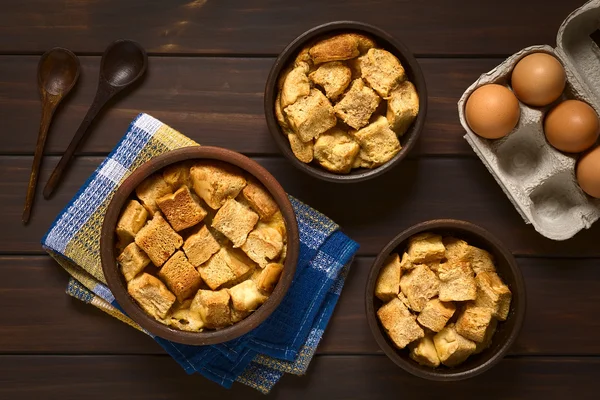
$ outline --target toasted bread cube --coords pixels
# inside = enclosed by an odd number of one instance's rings
[[[448,262],[439,265],[438,276],[440,280],[439,297],[441,301],[462,301],[475,300],[477,296],[477,287],[473,272],[468,263],[461,262],[455,263]]]
[[[492,343],[492,339],[494,334],[496,330],[498,321],[497,320],[493,318],[487,328],[482,342],[476,344],[475,354],[479,354],[480,353],[484,350],[488,348],[489,348]]]
[[[362,77],[381,97],[386,98],[389,96],[391,90],[395,88],[398,84],[406,79],[405,71],[399,60],[391,53],[382,49],[370,48],[366,54],[360,57]]]
[[[227,289],[231,297],[233,309],[240,311],[250,312],[255,310],[266,301],[268,297],[260,293],[255,282],[251,280],[246,280],[241,283],[229,289]]]
[[[413,84],[407,80],[399,84],[390,94],[388,99],[386,116],[391,128],[398,136],[402,136],[406,132],[418,115],[419,109],[419,97]]]
[[[303,142],[296,134],[292,133],[287,135],[289,140],[292,151],[296,158],[302,162],[309,164],[308,163],[312,162],[314,155],[314,139],[307,142]]]
[[[233,199],[229,199],[225,203],[219,210],[212,221],[212,227],[227,237],[233,244],[234,248],[240,247],[246,242],[248,235],[252,230],[260,218],[255,212]]]
[[[400,291],[397,297],[407,308],[407,309],[412,310],[411,307],[410,302],[406,296],[405,295],[405,294]]]
[[[226,261],[229,267],[235,275],[236,279],[231,283],[234,285],[239,283],[244,280],[249,279],[251,275],[255,269],[259,269],[254,261],[249,258],[241,249],[230,248],[226,248]]]
[[[279,281],[284,268],[283,264],[279,263],[268,263],[266,267],[259,272],[256,279],[256,284],[258,289],[263,292],[270,293],[273,291]]]
[[[310,93],[311,89],[309,80],[307,74],[309,70],[309,65],[306,63],[300,63],[288,73],[283,82],[283,86],[281,90],[281,106],[284,110],[288,106],[293,104]]]
[[[215,210],[220,208],[229,199],[235,198],[246,185],[246,181],[240,169],[229,164],[217,161],[209,162],[197,162],[190,170],[190,174],[194,190],[198,196],[204,200],[208,206]]]
[[[323,64],[315,71],[309,74],[309,78],[317,85],[321,86],[325,91],[326,95],[329,99],[335,100],[343,93],[350,83],[351,77],[351,73],[350,68],[340,62],[335,61]]]
[[[393,343],[400,349],[404,348],[410,343],[423,337],[424,333],[423,329],[416,323],[416,318],[397,297],[380,308],[377,313],[378,317]]]
[[[130,243],[117,258],[118,263],[120,264],[122,272],[127,282],[131,280],[137,275],[144,270],[144,269],[151,261],[149,257],[134,243]]]
[[[442,238],[440,235],[428,233],[424,233],[413,236],[409,239],[408,254],[412,263],[427,263],[442,260],[445,256],[445,248],[442,242]]]
[[[204,263],[214,254],[220,250],[220,245],[205,225],[204,224],[199,231],[189,236],[185,241],[183,245],[183,249],[190,263],[195,267],[197,267]]]
[[[207,214],[203,207],[193,198],[188,186],[183,186],[174,193],[157,199],[156,203],[175,231],[180,231],[186,229],[195,225],[202,221]]]
[[[375,296],[384,302],[390,301],[397,297],[399,293],[401,271],[399,255],[395,253],[389,256],[381,270],[377,279],[375,289]]]
[[[204,322],[198,312],[194,312],[190,310],[190,306],[193,301],[190,299],[181,304],[177,307],[173,309],[172,313],[167,318],[168,325],[180,330],[194,332],[202,331],[204,327]]]
[[[169,194],[172,192],[171,188],[164,180],[161,174],[157,173],[152,175],[139,184],[135,190],[137,196],[152,217],[159,209],[155,201],[159,198]]]
[[[127,283],[128,292],[141,307],[144,311],[156,319],[161,319],[165,318],[171,307],[176,300],[176,296],[168,290],[164,283],[157,278],[147,273],[143,273]]]
[[[169,289],[176,295],[177,299],[181,302],[195,294],[200,287],[202,281],[199,273],[188,260],[183,252],[179,250],[167,261],[159,271],[158,275],[166,284]]]
[[[257,227],[263,224],[275,229],[281,234],[285,242],[287,232],[284,219],[282,214],[279,209],[269,220],[263,222],[263,221],[259,222]]]
[[[360,53],[358,48],[359,42],[356,36],[349,34],[341,34],[320,41],[310,48],[309,53],[315,65],[333,61],[347,60],[358,56]]]
[[[285,117],[283,114],[283,110],[281,106],[281,95],[282,94],[278,93],[275,102],[275,107],[274,109],[276,118],[281,128],[283,133],[287,135],[288,134],[293,133],[291,130]]]
[[[367,36],[361,34],[355,33],[347,33],[346,35],[353,37],[357,40],[358,44],[358,49],[360,53],[361,54],[365,54],[370,49],[376,47],[376,44],[374,40]]]
[[[252,269],[252,265],[245,261],[237,254],[225,248],[221,248],[218,252],[209,259],[210,260],[198,268],[200,274],[203,280],[212,290],[216,290],[223,285],[231,283],[237,279],[245,276]]]
[[[292,104],[284,108],[284,114],[287,116],[289,125],[302,142],[308,142],[316,138],[323,133],[335,126],[337,122],[332,105],[322,92],[317,89],[311,89],[310,93],[306,96],[302,97]]]
[[[249,234],[247,239],[241,248],[248,256],[262,268],[277,258],[283,249],[283,239],[280,233],[276,229],[263,225],[259,226]]]
[[[346,173],[350,172],[355,159],[360,149],[358,143],[349,135],[339,128],[335,127],[321,134],[315,142],[314,149],[314,157],[322,167],[332,172],[339,173]]]
[[[353,81],[350,88],[341,100],[334,106],[334,110],[338,118],[348,125],[355,129],[359,129],[367,125],[371,116],[378,106],[381,99],[373,90],[365,85],[362,79],[358,78]]]
[[[160,267],[168,260],[173,253],[182,246],[183,240],[181,236],[175,232],[158,211],[154,216],[138,233],[135,238],[135,242],[149,257],[156,267]]]
[[[417,321],[423,326],[435,332],[441,331],[456,311],[456,306],[450,302],[442,302],[437,297],[427,302],[422,311],[417,318]]]
[[[494,317],[501,321],[505,321],[507,319],[510,309],[510,305],[512,298],[512,294],[508,286],[504,284],[498,275],[494,272],[483,271],[478,273],[475,278],[477,286],[477,297],[475,302],[475,306],[489,308],[492,312]]]
[[[413,269],[415,266],[416,265],[412,263],[410,259],[410,257],[407,252],[403,253],[401,260],[400,265],[402,271],[407,271]]]
[[[125,207],[117,223],[116,230],[117,235],[121,244],[127,244],[133,241],[136,235],[146,222],[148,217],[148,212],[137,200],[130,200]]]
[[[476,343],[463,337],[457,333],[454,324],[450,324],[435,335],[433,339],[435,347],[441,363],[449,367],[456,366],[465,361],[476,350]]]
[[[294,61],[293,67],[294,66],[298,66],[304,64],[306,64],[312,67],[313,63],[312,57],[310,55],[310,46],[306,46],[299,52]]]
[[[401,149],[400,143],[395,133],[390,129],[386,118],[380,115],[375,121],[354,133],[354,137],[358,142],[361,148],[359,155],[362,162],[362,166],[373,168],[382,165],[394,157]]]
[[[400,281],[400,288],[409,300],[412,310],[419,312],[421,312],[429,300],[438,294],[440,283],[436,275],[425,265],[417,265],[415,268],[402,275]]]
[[[230,313],[231,311],[231,319],[232,323],[236,323],[244,319],[249,316],[252,312],[241,311],[231,308]]]
[[[269,220],[277,211],[279,209],[277,204],[266,188],[259,182],[251,178],[248,182],[246,187],[242,191],[243,196],[248,202],[254,211],[258,213],[261,220]]]
[[[191,311],[199,314],[204,323],[207,328],[216,329],[225,327],[232,324],[230,308],[229,306],[230,296],[226,289],[217,291],[203,290],[199,290],[193,300],[190,307]]]
[[[494,265],[493,258],[491,254],[485,250],[472,246],[470,246],[470,258],[469,260],[472,268],[475,273],[479,273],[484,271],[491,272],[495,272],[496,270]]]
[[[444,237],[442,240],[443,244],[445,247],[445,255],[446,259],[450,262],[470,262],[470,250],[471,246],[467,245],[469,244],[463,240],[452,237]]]
[[[183,186],[188,186],[190,183],[190,165],[185,162],[173,164],[168,166],[163,169],[162,174],[164,180],[170,187],[172,191],[176,191]]]
[[[492,311],[488,308],[478,307],[472,304],[467,304],[457,320],[455,326],[457,333],[466,338],[475,342],[480,343],[484,340],[486,331],[492,320]]]
[[[432,337],[426,336],[417,341],[412,343],[410,347],[410,352],[409,354],[410,358],[414,360],[421,365],[434,368],[440,366],[440,360],[437,353]]]

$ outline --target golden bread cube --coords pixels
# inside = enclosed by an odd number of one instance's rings
[[[140,306],[144,311],[156,319],[164,319],[172,306],[176,299],[175,295],[169,291],[163,282],[157,278],[147,273],[143,273],[127,283],[128,292],[131,296]]]
[[[360,53],[358,48],[359,44],[359,41],[357,36],[350,34],[341,34],[325,39],[318,42],[310,48],[309,53],[315,65],[333,61],[337,61],[346,60],[357,57]]]
[[[400,279],[400,287],[402,291],[408,299],[412,310],[419,312],[421,312],[429,300],[438,294],[440,283],[438,278],[427,266],[420,264],[410,271],[403,274]]]
[[[147,178],[136,187],[135,191],[137,196],[152,217],[159,209],[155,201],[159,198],[169,194],[172,192],[171,188],[164,180],[161,173],[156,173]]]
[[[190,308],[192,301],[191,299],[185,301],[185,302],[174,308],[170,315],[167,316],[166,321],[168,325],[180,330],[194,332],[202,331],[204,327],[204,322],[198,312],[193,312]]]
[[[241,246],[246,242],[248,235],[255,226],[259,219],[258,215],[248,207],[240,203],[234,199],[228,199],[225,203],[218,211],[212,222],[212,227],[221,233],[233,243],[233,247],[237,248]]]
[[[472,246],[470,246],[470,258],[469,260],[472,268],[475,273],[479,273],[484,271],[489,272],[495,272],[496,270],[494,264],[493,257],[490,253],[485,250]]]
[[[159,271],[158,275],[172,292],[176,295],[177,299],[181,302],[195,295],[202,282],[200,275],[194,267],[188,260],[183,252],[179,250],[167,261]]]
[[[215,329],[223,328],[232,324],[231,313],[229,305],[230,296],[226,289],[217,291],[205,290],[200,290],[199,289],[190,306],[191,311],[199,314],[206,328]]]
[[[400,265],[402,271],[407,271],[413,269],[415,266],[416,265],[412,263],[410,259],[410,257],[407,252],[403,253],[401,260]]]
[[[334,127],[328,131],[321,134],[315,142],[314,147],[314,157],[322,167],[332,172],[339,173],[346,173],[350,172],[360,148],[357,142],[349,135],[338,127]]]
[[[427,263],[444,259],[446,251],[440,235],[429,233],[423,233],[414,236],[409,239],[408,254],[412,263]]]
[[[337,117],[345,123],[355,129],[359,129],[367,125],[372,115],[377,108],[381,99],[372,89],[365,85],[362,79],[358,78],[353,81],[350,87],[341,100],[334,106],[334,110]]]
[[[510,305],[512,298],[512,294],[507,285],[503,283],[499,276],[494,272],[482,271],[477,274],[475,278],[477,286],[477,297],[475,301],[475,306],[489,308],[492,312],[494,317],[501,321],[505,321],[507,319],[510,309]]]
[[[492,339],[494,334],[496,330],[498,321],[494,318],[493,318],[490,323],[486,330],[483,341],[479,343],[476,343],[476,348],[474,353],[477,354],[481,353],[485,349],[489,348],[492,343]]]
[[[190,183],[190,165],[186,162],[169,165],[162,170],[162,175],[164,180],[170,187],[172,191],[177,190],[183,186],[188,186]]]
[[[288,134],[293,133],[291,130],[285,117],[283,114],[283,110],[281,106],[281,95],[282,94],[278,93],[275,102],[275,115],[278,122],[284,134]]]
[[[490,324],[493,317],[492,312],[489,308],[478,307],[471,304],[467,304],[458,318],[455,324],[455,328],[458,334],[472,341],[479,343],[483,342],[487,329]]]
[[[144,269],[151,261],[149,257],[134,243],[130,243],[117,258],[119,264],[126,281],[130,281],[137,275],[144,270]]]
[[[241,283],[229,289],[227,289],[231,298],[233,309],[245,312],[251,312],[255,310],[267,300],[268,296],[263,295],[259,290],[255,282],[251,280],[246,280]]]
[[[341,62],[335,61],[333,62],[329,62],[321,65],[313,72],[309,74],[310,80],[315,84],[323,88],[328,98],[334,100],[338,98],[346,89],[350,83],[351,79],[351,69]]]
[[[266,188],[259,182],[254,179],[250,179],[245,187],[241,192],[254,211],[258,213],[261,220],[266,220],[271,218],[279,209],[277,204]]]
[[[417,320],[421,325],[435,332],[438,332],[442,330],[450,319],[454,314],[456,310],[455,304],[451,302],[442,302],[437,297],[428,301],[419,315],[418,314]]]
[[[263,225],[250,232],[245,243],[240,247],[248,256],[252,260],[258,264],[262,268],[277,258],[281,254],[283,247],[283,239],[281,235],[276,229]]]
[[[391,159],[401,150],[401,146],[396,134],[389,127],[387,119],[383,116],[379,116],[370,124],[354,133],[354,137],[360,145],[361,149],[358,156],[361,161],[361,166],[372,168],[377,167],[382,165]]]
[[[397,297],[399,293],[401,270],[399,257],[397,253],[390,255],[381,269],[375,285],[375,296],[384,302],[390,301]]]
[[[191,227],[202,221],[207,214],[203,207],[193,198],[192,194],[187,186],[183,186],[174,193],[157,199],[156,203],[175,231],[180,231]]]
[[[231,283],[237,279],[243,277],[251,271],[254,266],[247,262],[243,258],[226,248],[222,248],[204,264],[199,267],[198,270],[203,280],[212,290],[216,290],[223,285]]]
[[[284,108],[284,113],[287,117],[289,124],[293,131],[302,142],[308,142],[316,138],[323,133],[335,126],[337,122],[332,105],[322,92],[317,89],[311,89],[308,95],[300,98],[294,103]]]
[[[284,110],[288,106],[293,104],[310,93],[311,89],[309,80],[307,75],[309,70],[309,64],[301,62],[290,71],[285,77],[281,91],[281,106]]]
[[[148,217],[148,212],[137,200],[130,200],[125,207],[117,223],[116,229],[116,233],[121,244],[126,244],[132,242],[136,235],[146,222]]]
[[[401,82],[406,80],[405,70],[399,60],[391,53],[382,49],[370,48],[366,54],[360,57],[362,77],[382,98],[387,98],[392,90]]]
[[[236,167],[229,164],[217,161],[203,162],[197,162],[190,170],[190,175],[194,191],[199,197],[205,201],[208,206],[215,210],[220,208],[229,199],[235,198],[246,185],[246,181],[241,170]]]
[[[220,250],[220,246],[205,224],[199,230],[188,237],[183,244],[183,249],[190,263],[195,267],[197,267],[204,263],[214,254]]]
[[[162,266],[170,257],[178,249],[182,246],[183,240],[181,236],[175,232],[158,211],[154,216],[138,233],[135,238],[135,242],[149,257],[153,263],[158,267]]]
[[[448,262],[440,264],[438,271],[438,276],[440,280],[439,297],[441,301],[462,301],[475,300],[477,296],[477,287],[473,271],[468,263],[462,262],[455,263]]]
[[[449,324],[433,337],[434,344],[441,363],[449,367],[456,366],[465,361],[476,350],[476,343],[470,340],[465,338],[458,334],[453,324]]]
[[[409,354],[410,358],[414,360],[421,365],[434,368],[440,366],[440,360],[437,353],[433,340],[431,336],[424,336],[424,337],[415,342],[410,345],[410,352]]]
[[[296,158],[302,162],[308,163],[312,162],[314,155],[314,140],[303,142],[295,133],[291,133],[287,135],[287,136],[290,143],[291,149]]]
[[[424,333],[423,329],[417,324],[416,319],[399,299],[395,298],[383,306],[378,310],[377,315],[388,335],[394,344],[400,349],[404,348],[410,343],[423,337]]]
[[[255,281],[258,288],[261,292],[271,293],[274,289],[279,281],[283,271],[284,265],[280,263],[268,263],[264,269],[258,273]]]
[[[418,115],[419,109],[419,97],[413,84],[407,80],[399,84],[390,94],[388,99],[386,116],[391,128],[398,136],[402,136],[406,132]]]

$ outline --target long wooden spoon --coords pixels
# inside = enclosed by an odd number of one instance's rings
[[[60,103],[69,93],[77,81],[80,73],[80,64],[78,58],[70,51],[66,49],[57,47],[50,50],[43,54],[38,65],[38,88],[41,96],[42,104],[42,116],[39,131],[26,198],[24,210],[22,217],[23,224],[27,224],[29,220],[34,199],[39,173],[41,163],[48,132],[54,113]]]
[[[64,154],[51,175],[43,191],[43,195],[46,199],[50,197],[59,183],[63,174],[72,160],[76,151],[87,136],[88,129],[99,112],[113,96],[135,83],[139,78],[143,76],[147,68],[147,55],[145,51],[138,43],[128,40],[117,40],[109,45],[102,56],[98,88],[94,100],[76,133]]]

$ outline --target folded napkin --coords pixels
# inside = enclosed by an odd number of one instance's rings
[[[284,373],[301,375],[305,373],[331,316],[344,284],[345,278],[358,245],[341,232],[336,224],[325,216],[290,196],[299,226],[300,249],[296,273],[290,288],[279,306],[266,321],[250,332],[232,341],[210,346],[192,346],[179,344],[154,336],[140,327],[122,311],[108,287],[102,272],[100,257],[100,234],[104,215],[115,191],[133,170],[153,157],[177,148],[198,144],[149,115],[141,113],[132,123],[123,139],[102,163],[59,215],[42,241],[43,247],[71,276],[67,289],[68,294],[94,306],[153,337],[189,374],[197,372],[227,388],[236,380],[267,394]]]

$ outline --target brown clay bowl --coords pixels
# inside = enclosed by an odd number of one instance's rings
[[[427,91],[425,79],[417,60],[404,44],[384,31],[374,26],[360,22],[348,21],[337,21],[321,25],[304,32],[288,45],[277,58],[270,72],[266,83],[264,99],[264,106],[266,119],[269,130],[283,155],[297,168],[319,179],[334,182],[345,183],[363,181],[380,175],[397,165],[405,158],[414,146],[424,126],[427,110]],[[400,61],[404,67],[409,80],[414,84],[419,96],[419,113],[416,119],[408,130],[400,139],[402,148],[398,154],[382,166],[372,169],[361,168],[352,170],[349,174],[335,174],[324,169],[314,162],[307,164],[300,161],[294,156],[287,138],[280,128],[275,115],[274,106],[277,95],[277,79],[286,66],[293,62],[298,53],[307,45],[315,40],[346,32],[352,32],[364,34],[373,38],[379,46],[395,55]]]
[[[127,314],[143,328],[155,335],[175,342],[192,345],[205,345],[219,343],[234,339],[257,327],[277,308],[290,286],[295,272],[299,248],[299,240],[297,223],[292,206],[284,190],[271,174],[256,162],[238,153],[222,148],[203,146],[194,146],[171,151],[148,161],[135,170],[122,184],[116,192],[107,209],[102,229],[100,246],[103,272],[109,287],[118,303]],[[187,160],[219,160],[236,166],[253,176],[265,186],[279,206],[286,223],[288,250],[281,278],[273,292],[266,302],[248,317],[229,327],[218,330],[209,330],[202,332],[186,332],[171,328],[158,322],[144,312],[128,294],[125,280],[116,263],[115,238],[115,229],[121,210],[136,188],[145,178],[171,164]]]
[[[526,295],[525,284],[520,270],[510,251],[498,239],[485,229],[465,221],[441,219],[424,222],[409,228],[398,235],[383,248],[372,265],[366,286],[365,295],[366,314],[371,331],[379,346],[392,361],[405,370],[421,378],[439,381],[452,381],[470,378],[480,374],[500,362],[518,336],[524,319],[526,307]],[[506,321],[499,322],[490,347],[479,354],[470,356],[464,363],[452,368],[441,366],[437,368],[422,366],[409,357],[408,349],[398,350],[388,337],[378,319],[376,313],[383,304],[374,294],[376,280],[386,258],[394,252],[404,253],[410,237],[421,232],[432,232],[444,235],[451,235],[464,240],[470,244],[488,251],[494,256],[498,275],[509,287],[512,293],[512,298],[509,315]]]

